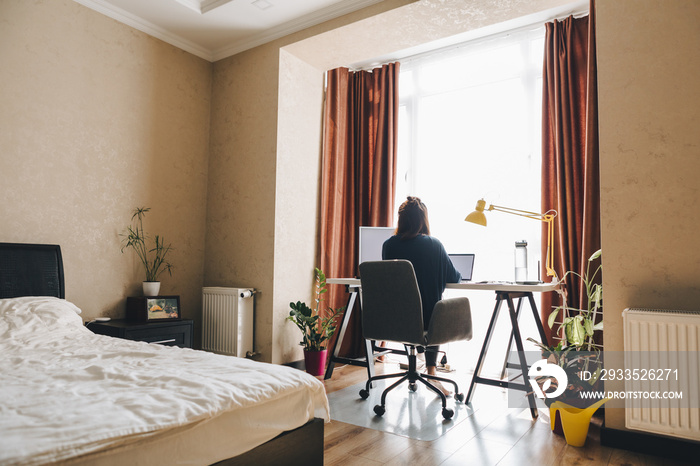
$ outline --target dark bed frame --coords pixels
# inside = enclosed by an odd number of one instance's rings
[[[59,245],[12,243],[0,243],[0,299],[27,296],[52,296],[65,299],[65,290],[62,255]],[[322,465],[324,445],[324,420],[314,419],[299,428],[285,432],[273,439],[241,455],[218,462],[216,466],[269,465]]]
[[[65,292],[62,257],[59,245],[0,243],[0,298],[10,298],[26,296],[52,296],[65,299]]]

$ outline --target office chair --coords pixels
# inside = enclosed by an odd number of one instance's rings
[[[416,391],[418,381],[439,395],[442,402],[442,414],[445,419],[449,419],[454,415],[454,411],[446,407],[446,397],[441,390],[431,384],[430,379],[452,384],[455,389],[455,399],[461,402],[465,399],[454,380],[419,373],[416,368],[416,352],[423,352],[426,346],[438,345],[461,340],[470,340],[472,336],[471,312],[468,298],[456,298],[441,300],[435,305],[427,332],[424,328],[421,298],[412,263],[406,260],[389,260],[364,262],[360,265],[363,338],[370,340],[392,341],[404,344],[408,358],[408,370],[404,372],[374,376],[368,379],[365,389],[360,391],[360,398],[367,399],[373,381],[398,377],[400,379],[384,390],[381,397],[381,404],[374,406],[374,413],[381,417],[385,412],[385,402],[387,393],[408,379],[410,391]]]

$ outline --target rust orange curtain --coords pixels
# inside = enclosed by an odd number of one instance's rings
[[[542,211],[556,209],[554,250],[555,269],[560,278],[569,270],[584,275],[589,257],[600,248],[600,205],[596,58],[595,49],[594,6],[592,2],[588,17],[566,19],[546,24],[545,57],[543,77]],[[587,299],[581,280],[570,274],[566,280],[567,302],[569,306],[583,308],[587,307]],[[542,299],[542,319],[551,344],[556,327],[551,331],[546,323],[553,306],[561,304],[561,298],[553,293],[544,293]],[[546,246],[546,235],[543,227],[543,251]]]
[[[353,72],[344,67],[328,71],[324,118],[319,255],[320,266],[328,278],[357,276],[359,226],[393,226],[398,124],[398,85],[399,63],[393,63],[368,71]],[[354,311],[339,352],[344,357],[357,357],[362,355],[362,342],[359,312]],[[334,308],[345,306],[347,297],[344,287],[330,284],[325,303]]]

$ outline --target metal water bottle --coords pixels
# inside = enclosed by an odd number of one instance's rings
[[[515,282],[523,282],[527,281],[527,241],[524,240],[520,241],[515,241]]]

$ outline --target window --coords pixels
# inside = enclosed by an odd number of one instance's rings
[[[441,240],[449,252],[476,252],[478,260],[475,269],[475,280],[512,280],[514,241],[527,239],[531,275],[536,277],[540,248],[540,222],[494,212],[488,215],[489,227],[485,229],[463,221],[465,216],[473,210],[477,200],[484,196],[489,203],[540,212],[540,124],[544,27],[487,39],[402,62],[399,88],[400,100],[398,164],[396,208],[409,195],[417,195],[428,205],[432,233]]]
[[[537,212],[541,209],[541,105],[543,54],[545,28],[538,26],[502,34],[401,61],[398,166],[396,209],[409,194],[420,197],[428,207],[432,234],[440,239],[449,253],[476,253],[473,280],[514,280],[514,242],[525,239],[528,243],[528,279],[537,279],[540,254],[541,222],[499,212],[487,213],[488,228],[464,222],[466,215],[473,211],[478,199],[485,198],[488,203]],[[486,323],[474,322],[474,341],[480,346],[494,302],[493,293],[479,292],[469,294],[472,306]],[[528,326],[533,322],[530,314],[521,319]],[[528,328],[524,335],[539,336]],[[507,342],[508,335],[494,337]]]

